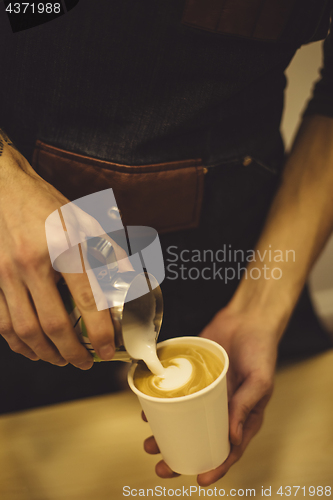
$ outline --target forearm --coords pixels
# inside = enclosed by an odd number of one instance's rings
[[[247,280],[244,275],[230,306],[235,310],[246,310],[270,317],[279,323],[277,335],[281,336],[313,264],[321,251],[332,231],[333,221],[333,119],[322,116],[312,116],[305,120],[300,129],[285,167],[281,184],[272,205],[256,249],[262,255],[266,254],[261,264],[271,268],[276,267],[281,269],[282,274],[280,279],[266,279],[263,275],[257,280],[249,279],[251,268],[258,266],[258,262],[251,262],[248,268]],[[274,255],[284,256],[279,258],[275,262]],[[294,251],[287,254],[288,249]]]

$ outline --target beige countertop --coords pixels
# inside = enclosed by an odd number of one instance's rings
[[[197,486],[195,477],[181,477],[165,481],[155,476],[154,467],[159,458],[147,455],[143,450],[142,442],[150,433],[148,425],[140,419],[140,408],[135,396],[129,390],[120,393],[48,407],[0,417],[0,500],[117,500],[125,497],[122,490],[126,486],[137,491],[137,495],[152,497],[152,491],[147,492],[147,488],[166,487],[165,495],[160,498],[168,498],[166,490],[184,488],[190,496],[189,488]],[[218,491],[223,488],[227,497],[236,493],[230,489],[256,489],[256,497],[261,497],[261,488],[272,488],[271,498],[283,500],[287,495],[277,495],[280,485],[287,494],[287,486],[300,486],[296,498],[310,498],[308,486],[333,486],[333,350],[326,353],[281,369],[277,372],[275,392],[267,409],[264,427],[250,445],[240,462],[234,466],[228,475],[210,488],[217,488],[215,497],[213,490],[211,498],[219,498]],[[199,493],[192,490],[191,498],[203,498],[203,492]],[[155,498],[160,490],[154,490]],[[294,487],[291,496],[297,491]]]

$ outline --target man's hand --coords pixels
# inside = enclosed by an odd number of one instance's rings
[[[272,266],[269,249],[284,255],[292,249],[294,258],[273,261],[274,265],[280,268],[281,275],[280,279],[267,279],[263,276],[255,280],[249,278],[251,269],[257,265],[256,261],[251,261],[229,305],[218,313],[200,335],[219,342],[229,354],[230,366],[228,378],[231,452],[226,462],[216,469],[198,476],[199,485],[207,486],[222,477],[241,456],[252,437],[258,432],[262,422],[264,409],[272,393],[273,385],[273,376],[276,360],[277,346],[291,315],[312,266],[332,232],[333,224],[333,205],[332,201],[333,181],[333,119],[325,116],[311,116],[303,121],[284,169],[281,185],[274,199],[256,249],[264,258],[260,260],[262,265]],[[156,467],[157,474],[162,477],[174,477],[173,473],[162,460]],[[145,443],[145,450],[150,453],[159,453],[155,440],[151,436]]]
[[[38,176],[26,160],[11,144],[7,137],[0,132],[0,323],[0,332],[14,352],[20,353],[33,360],[41,359],[60,366],[70,363],[81,369],[89,369],[93,364],[93,359],[77,338],[56,286],[61,274],[55,272],[51,265],[45,234],[45,222],[48,216],[70,201],[51,185]],[[86,324],[91,343],[100,357],[105,360],[112,359],[114,352],[114,344],[113,327],[108,309],[98,312],[86,272],[63,275]]]
[[[221,466],[214,470],[198,476],[198,484],[207,486],[224,476],[232,465],[239,460],[250,441],[259,430],[263,422],[264,410],[273,392],[273,381],[276,362],[278,341],[274,331],[276,327],[268,318],[259,318],[250,314],[235,314],[230,307],[222,310],[214,317],[212,321],[204,330],[201,335],[217,342],[225,348],[228,354],[230,362],[228,377],[229,421],[231,448],[230,456]]]
[[[277,353],[277,338],[274,331],[275,325],[268,317],[265,321],[249,313],[236,313],[233,309],[231,304],[218,313],[203,331],[201,336],[215,341],[224,347],[230,359],[228,375],[228,387],[229,409],[231,451],[226,461],[216,469],[206,473],[198,475],[197,479],[200,486],[208,486],[224,476],[232,465],[240,458],[250,441],[261,427],[264,410],[273,392],[273,379]],[[162,460],[156,467],[156,474],[164,478],[176,476]],[[152,436],[145,441],[145,450],[149,453],[154,454],[159,452],[157,445]]]

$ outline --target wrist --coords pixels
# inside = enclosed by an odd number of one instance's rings
[[[244,276],[237,289],[228,306],[229,311],[235,315],[245,315],[251,321],[263,323],[267,326],[267,331],[274,332],[277,342],[281,338],[295,306],[302,288],[303,284],[293,284],[288,281],[286,276],[283,280],[283,274],[280,280],[266,280],[262,279],[256,280]]]
[[[28,176],[36,178],[40,178],[38,175],[23,155],[16,148],[9,140],[6,142],[2,139],[2,150],[0,154],[0,175],[1,183],[8,181],[11,185],[14,183],[15,178],[17,183],[24,177]],[[2,132],[0,128],[0,135]],[[1,134],[0,137],[1,140]]]

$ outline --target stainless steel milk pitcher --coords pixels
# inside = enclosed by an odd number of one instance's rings
[[[160,331],[163,314],[163,302],[162,293],[156,278],[151,273],[132,271],[120,272],[112,243],[105,238],[95,237],[87,240],[87,256],[92,269],[106,298],[113,306],[109,308],[114,328],[116,352],[113,360],[130,361],[138,359],[136,350],[133,346],[133,342],[129,342],[129,336],[135,334],[135,329],[151,331],[153,325],[156,343]],[[95,361],[102,361],[95,352],[90,342],[85,324],[63,278],[58,284],[58,288],[75,330],[81,341],[91,353]],[[144,288],[148,293],[140,293]]]

